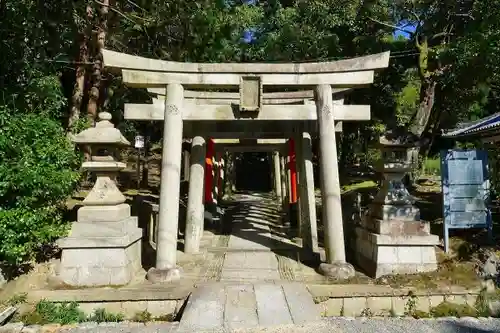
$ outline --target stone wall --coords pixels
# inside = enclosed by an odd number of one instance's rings
[[[480,290],[454,290],[420,291],[416,290],[412,291],[412,296],[409,296],[410,289],[395,289],[384,286],[367,286],[358,285],[324,286],[312,285],[308,287],[316,302],[319,310],[323,316],[343,316],[347,317],[370,316],[404,316],[409,306],[413,310],[417,310],[429,313],[431,308],[436,306],[445,301],[458,304],[466,304],[474,307]]]
[[[97,302],[85,302],[79,303],[80,309],[88,315],[92,314],[97,309],[104,309],[112,313],[119,313],[124,315],[128,319],[132,319],[137,313],[145,311],[149,312],[153,317],[157,317],[169,315],[177,314],[186,300],[182,299],[180,300],[158,300],[136,301]]]
[[[480,289],[468,290],[456,287],[432,291],[403,288],[399,289],[381,285],[363,285],[359,284],[345,285],[329,285],[309,284],[307,288],[315,302],[319,313],[324,316],[343,316],[347,317],[370,316],[404,316],[408,308],[425,312],[445,301],[452,303],[466,304],[474,308]],[[187,298],[193,289],[193,285],[180,287],[161,288],[149,286],[130,288],[83,290],[33,291],[28,296],[31,304],[43,299],[55,302],[77,301],[84,312],[90,314],[96,309],[103,308],[112,313],[122,313],[129,319],[133,318],[135,314],[147,310],[154,317],[176,314],[180,312]],[[28,309],[19,309],[23,311]]]

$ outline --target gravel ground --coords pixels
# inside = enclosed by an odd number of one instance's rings
[[[422,319],[370,318],[326,318],[318,322],[305,325],[283,326],[268,328],[260,328],[235,330],[223,329],[203,332],[220,333],[311,333],[397,333],[401,332],[410,333],[500,333],[500,319],[486,318],[459,318]],[[102,324],[90,323],[85,323],[74,327],[59,327],[52,325],[52,327],[25,327],[21,324],[10,324],[0,327],[0,333],[20,333],[24,332],[35,333],[56,333],[92,333],[96,332],[103,333],[151,333],[155,332],[168,333],[204,333],[202,332],[180,332],[176,323],[153,323],[149,324],[127,323],[106,323]]]

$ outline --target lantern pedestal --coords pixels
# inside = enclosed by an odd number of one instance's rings
[[[408,160],[408,150],[414,145],[394,140],[389,140],[384,136],[380,141],[382,153],[382,160],[378,168],[383,176],[383,182],[380,190],[369,207],[367,214],[363,217],[360,224],[356,229],[356,260],[359,266],[371,276],[376,278],[385,275],[408,274],[433,271],[437,270],[437,264],[435,246],[439,244],[438,236],[430,234],[430,226],[428,222],[421,221],[418,208],[413,206],[414,200],[402,182],[404,175],[411,170],[412,162]]]
[[[141,249],[142,229],[138,228],[137,217],[132,217],[129,205],[125,203],[126,199],[116,185],[115,180],[118,173],[126,167],[125,163],[114,161],[114,147],[129,143],[110,122],[111,116],[106,113],[100,113],[101,121],[93,128],[87,129],[75,137],[74,142],[81,144],[88,144],[97,152],[105,156],[92,156],[92,161],[83,163],[82,168],[96,174],[97,178],[94,186],[82,203],[83,207],[77,211],[77,222],[73,222],[69,236],[58,240],[57,245],[62,249],[61,262],[54,282],[77,287],[119,286],[128,284],[142,270],[141,259]]]

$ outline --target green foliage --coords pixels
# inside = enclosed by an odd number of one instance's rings
[[[474,308],[466,304],[459,304],[447,302],[446,301],[441,303],[435,307],[431,308],[430,313],[432,317],[477,317],[477,310]]]
[[[56,120],[65,104],[58,84],[52,77],[34,79],[26,87],[26,103],[12,103],[8,105],[0,105],[0,234],[2,238],[0,245],[0,264],[15,265],[34,259],[38,250],[63,235],[67,229],[62,220],[60,205],[72,192],[79,178],[79,173],[76,171],[80,164],[80,158],[67,138],[60,123]]]
[[[0,122],[2,126],[0,130],[0,194],[1,204],[3,208],[18,207],[32,207],[51,206],[64,199],[70,194],[79,176],[74,170],[79,167],[80,161],[72,145],[66,137],[60,124],[43,116],[33,114],[23,115],[9,115],[6,110],[0,113]]]
[[[430,314],[424,311],[420,310],[414,310],[412,314],[411,315],[413,318],[417,319],[430,318]]]
[[[38,251],[45,245],[50,244],[66,233],[68,229],[68,225],[63,222],[60,210],[56,207],[37,208],[23,207],[0,210],[0,233],[2,236],[2,241],[0,244],[0,260],[7,264],[13,265],[20,264],[26,261],[34,260]]]
[[[13,296],[9,299],[7,300],[6,304],[10,306],[16,306],[18,305],[27,303],[27,293],[20,293],[22,294],[17,294]]]
[[[395,91],[397,126],[403,126],[409,122],[413,114],[416,112],[419,105],[420,97],[420,82],[416,76],[415,70],[409,70],[405,76],[405,80],[407,81],[407,85],[403,87],[400,91]]]
[[[76,302],[58,303],[54,303],[46,300],[42,300],[36,304],[33,310],[23,314],[18,319],[26,325],[34,325],[57,324],[65,325],[70,324],[86,322],[94,322],[98,323],[109,322],[122,322],[126,317],[120,313],[115,314],[107,311],[104,309],[96,309],[92,314],[88,316],[79,308],[79,304]]]
[[[425,175],[430,175],[439,176],[440,174],[440,168],[441,164],[440,159],[436,157],[437,158],[427,158],[423,161],[422,168],[422,174]]]
[[[149,311],[145,310],[144,311],[138,312],[134,315],[133,320],[133,321],[137,322],[141,322],[144,323],[149,322],[153,320],[153,316],[152,315]]]
[[[43,300],[36,304],[34,311],[22,315],[20,319],[24,324],[31,325],[41,325],[54,323],[64,325],[83,322],[86,321],[86,315],[79,309],[79,305],[77,302],[63,303],[59,304],[50,302],[45,300]]]
[[[94,313],[87,318],[87,321],[100,323],[105,322],[119,322],[123,321],[125,318],[124,314],[119,313],[117,314],[109,312],[102,308],[94,310]]]
[[[92,126],[88,117],[82,117],[84,118],[79,118],[73,125],[72,129],[71,130],[72,134],[77,134],[81,132],[86,129],[90,128]]]
[[[490,178],[490,186],[492,194],[491,199],[497,199],[500,194],[500,149],[496,145],[487,147],[488,155],[489,174]]]

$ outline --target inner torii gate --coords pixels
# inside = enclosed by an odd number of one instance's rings
[[[124,83],[131,87],[148,89],[160,96],[150,104],[125,104],[125,119],[164,121],[164,128],[156,266],[148,272],[148,279],[154,282],[171,281],[180,278],[181,272],[176,259],[182,143],[183,137],[193,138],[191,159],[186,243],[189,247],[198,248],[203,226],[203,181],[206,138],[273,139],[294,138],[299,147],[297,156],[300,181],[300,188],[309,190],[303,193],[303,198],[308,198],[307,193],[313,188],[310,149],[311,133],[319,135],[320,144],[320,172],[323,213],[322,219],[325,227],[325,242],[326,262],[320,264],[319,270],[322,274],[335,277],[348,277],[354,274],[353,266],[346,263],[335,131],[335,122],[370,120],[370,105],[343,105],[344,95],[351,89],[373,83],[374,71],[388,67],[389,52],[333,62],[273,64],[259,63],[187,63],[156,60],[103,50],[105,67],[121,69]],[[310,219],[304,218],[309,225],[303,233],[310,233]],[[304,91],[275,92],[280,90],[309,89]],[[234,92],[215,92],[217,88]]]

